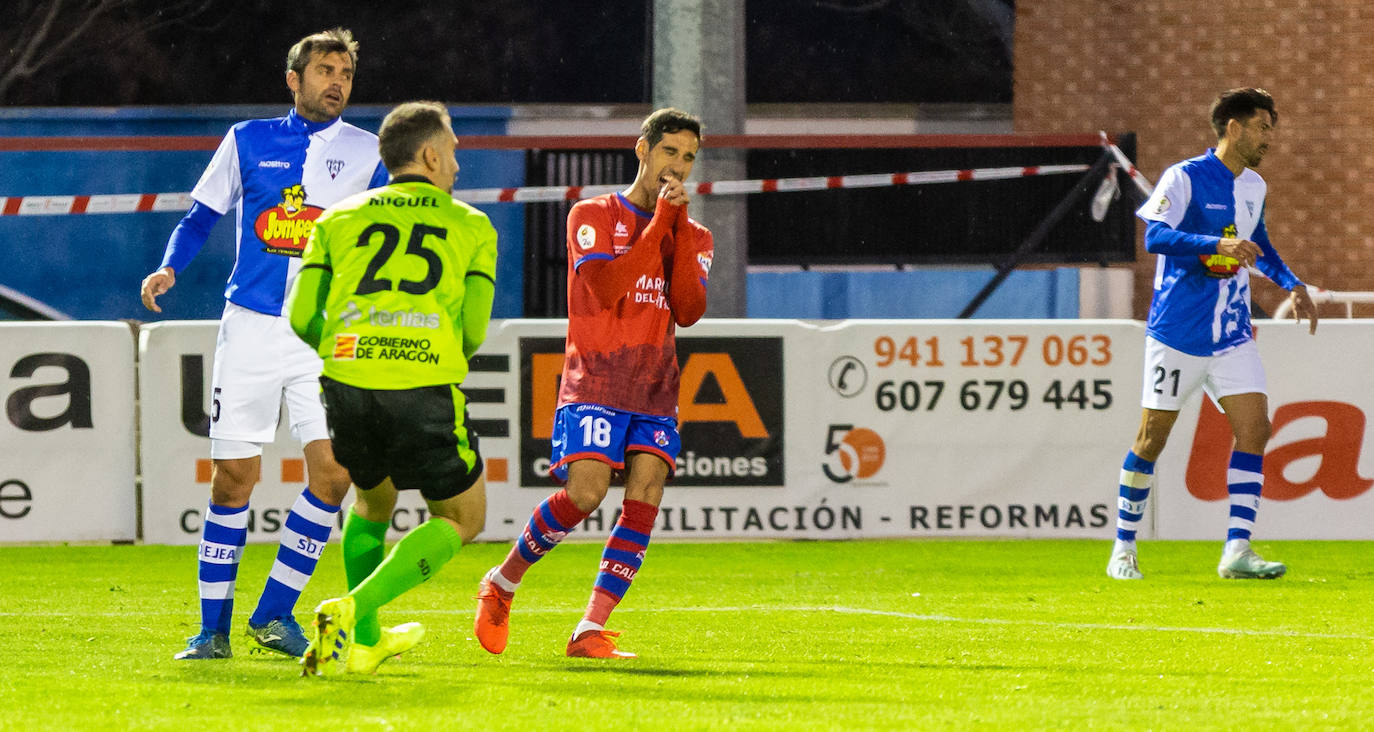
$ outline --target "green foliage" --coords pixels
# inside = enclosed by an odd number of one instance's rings
[[[370,677],[300,678],[296,664],[278,657],[250,656],[241,633],[273,559],[270,546],[249,546],[240,578],[231,661],[175,662],[171,657],[196,630],[195,548],[152,546],[33,546],[0,548],[0,729],[336,730],[481,729],[1140,729],[1361,727],[1374,717],[1368,609],[1374,604],[1367,542],[1272,542],[1256,546],[1263,555],[1290,563],[1289,576],[1277,581],[1226,581],[1214,575],[1221,543],[1143,542],[1144,582],[1119,582],[1106,578],[1107,541],[877,541],[816,543],[657,544],[611,625],[639,660],[615,662],[564,659],[563,648],[588,596],[600,545],[570,542],[531,570],[513,606],[511,646],[500,657],[487,655],[470,635],[477,580],[508,551],[498,543],[469,546],[435,578],[383,610],[384,625],[420,619],[430,631],[423,645]],[[299,606],[304,609],[342,591],[344,579],[337,546],[332,546]]]

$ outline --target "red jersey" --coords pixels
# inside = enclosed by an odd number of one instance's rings
[[[578,202],[570,211],[567,228],[569,321],[558,406],[570,403],[592,403],[620,410],[656,416],[676,417],[679,397],[679,368],[676,356],[674,315],[671,310],[668,289],[676,243],[671,232],[661,241],[641,241],[641,234],[654,214],[640,209],[619,194],[607,194]],[[590,261],[614,261],[638,247],[660,247],[662,255],[638,257],[645,265],[632,272],[632,285],[608,308],[593,293],[582,267]],[[713,241],[709,230],[684,216],[692,244],[700,284],[705,285],[713,255]]]

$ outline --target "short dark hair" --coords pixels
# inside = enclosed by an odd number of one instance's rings
[[[641,126],[641,136],[645,138],[650,149],[660,142],[665,135],[686,130],[697,136],[699,143],[702,139],[702,124],[698,118],[679,109],[669,107],[657,110],[650,114],[643,122]]]
[[[327,54],[332,53],[342,53],[348,55],[356,71],[358,43],[354,39],[350,30],[340,27],[315,33],[305,37],[292,46],[287,55],[287,70],[302,74],[309,62],[313,53]]]
[[[382,122],[379,131],[379,151],[383,163],[388,170],[394,171],[404,167],[413,161],[422,147],[436,135],[451,131],[451,120],[446,108],[441,103],[430,101],[416,101],[401,104],[389,112]]]
[[[1225,136],[1227,125],[1232,118],[1242,122],[1248,121],[1257,111],[1264,110],[1270,113],[1272,123],[1277,123],[1278,117],[1273,97],[1266,90],[1250,87],[1232,89],[1222,92],[1213,102],[1210,113],[1212,126],[1219,140]]]

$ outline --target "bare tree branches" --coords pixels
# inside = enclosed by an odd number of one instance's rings
[[[141,12],[139,0],[88,0],[81,2],[66,0],[16,0],[9,14],[24,20],[0,30],[0,47],[9,49],[0,68],[0,102],[9,101],[16,88],[84,52],[94,57],[97,51],[112,42],[119,42],[198,15],[211,7],[213,0],[187,0],[159,4],[148,12]],[[128,21],[119,38],[99,37],[94,30],[121,13]]]

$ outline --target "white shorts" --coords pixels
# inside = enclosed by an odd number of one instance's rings
[[[221,320],[213,366],[210,417],[211,457],[219,460],[260,456],[263,445],[275,439],[283,400],[286,404],[291,434],[303,444],[329,437],[325,415],[321,401],[319,377],[322,369],[321,358],[291,330],[288,318],[263,314],[228,302]]]
[[[1246,393],[1267,394],[1266,378],[1256,345],[1253,340],[1220,354],[1206,357],[1190,355],[1169,347],[1148,335],[1146,339],[1143,378],[1142,407],[1166,411],[1178,411],[1186,400],[1200,387],[1215,400],[1228,396]]]

